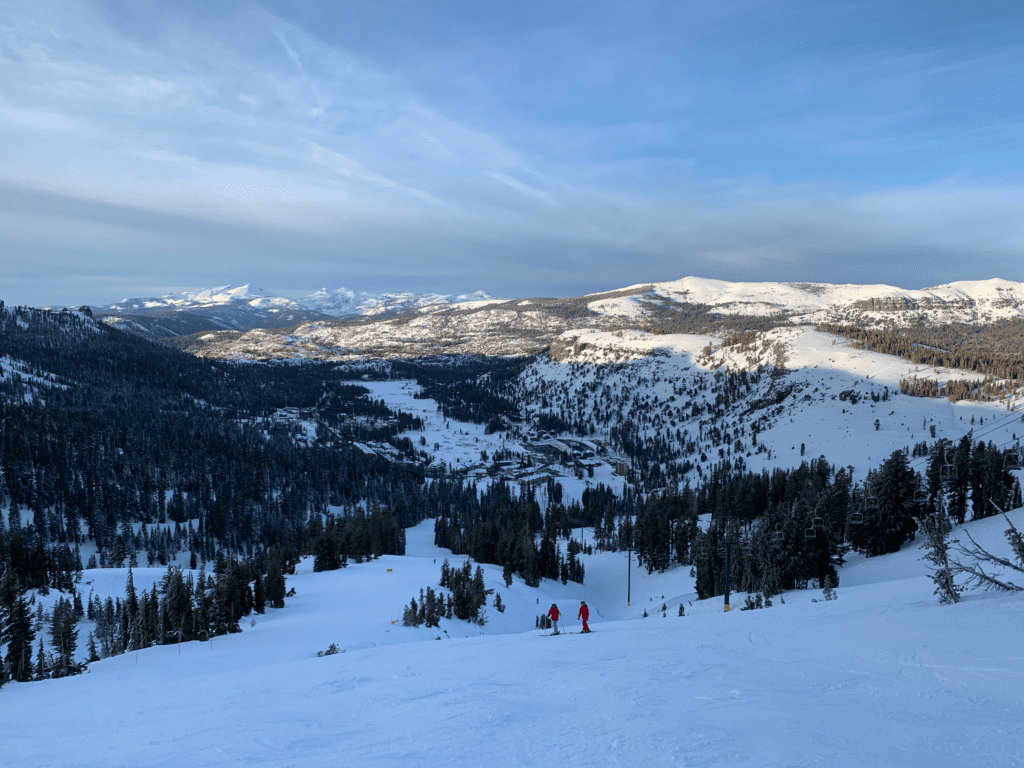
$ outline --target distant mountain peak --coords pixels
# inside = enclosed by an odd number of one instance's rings
[[[166,318],[169,313],[216,314],[216,321],[226,327],[255,327],[268,318],[273,318],[276,326],[288,321],[295,323],[303,321],[357,316],[391,314],[431,307],[492,299],[491,295],[483,291],[457,295],[445,295],[433,293],[381,293],[359,292],[343,287],[332,289],[325,287],[298,299],[290,299],[263,288],[253,288],[249,283],[238,286],[229,284],[209,288],[169,293],[154,297],[126,298],[119,302],[97,309],[101,314],[117,318],[158,316]]]

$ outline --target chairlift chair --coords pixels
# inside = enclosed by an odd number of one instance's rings
[[[942,466],[940,468],[940,479],[943,483],[952,482],[957,479],[957,471],[955,466],[947,462]]]
[[[851,513],[849,521],[851,525],[861,525],[864,521],[864,516],[863,512],[859,511],[855,511]]]

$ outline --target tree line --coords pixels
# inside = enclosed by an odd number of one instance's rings
[[[736,472],[721,465],[703,486],[652,494],[637,504],[635,521],[629,530],[620,522],[620,542],[631,540],[640,564],[651,570],[677,564],[693,566],[699,598],[723,594],[727,558],[731,588],[770,595],[814,583],[839,585],[838,569],[851,549],[872,557],[894,552],[917,534],[919,520],[941,506],[960,525],[967,519],[968,501],[972,519],[980,519],[1022,504],[1021,487],[1010,471],[1009,453],[966,436],[955,445],[940,439],[930,446],[924,467],[914,468],[907,451],[898,450],[868,474],[863,485],[852,482],[852,468],[834,467],[823,457],[806,462],[797,468],[758,472]]]
[[[285,572],[294,572],[297,554],[276,546],[265,555],[246,562],[228,558],[217,562],[211,573],[186,571],[171,565],[159,584],[140,592],[135,587],[132,567],[128,568],[124,599],[90,594],[84,603],[76,587],[70,600],[61,595],[47,617],[40,602],[34,615],[25,593],[8,568],[0,578],[0,641],[8,646],[0,667],[0,686],[8,679],[24,682],[80,674],[90,662],[148,647],[201,640],[241,631],[239,621],[250,613],[263,614],[268,607],[284,608],[286,595]],[[96,628],[88,634],[86,662],[80,663],[76,655],[80,640],[77,624],[86,617]],[[37,631],[48,624],[49,647]]]
[[[408,456],[413,447],[399,432],[422,427],[418,419],[391,410],[328,366],[213,364],[98,324],[75,313],[0,309],[0,357],[20,362],[0,380],[0,568],[11,568],[24,588],[64,587],[85,542],[96,544],[96,565],[122,564],[130,552],[144,550],[149,565],[171,563],[183,552],[191,564],[229,554],[245,558],[281,542],[300,547],[309,519],[334,511],[335,516],[353,515],[369,503],[393,516],[398,529],[417,523],[432,512],[421,503],[422,467],[387,460],[355,448],[352,441],[389,442]],[[292,410],[286,419],[274,414],[285,406]]]
[[[945,397],[951,400],[968,399],[992,399],[1015,391],[1024,380],[1024,320],[1002,320],[983,326],[954,323],[936,327],[922,325],[895,329],[872,329],[836,324],[820,324],[818,330],[847,338],[860,348],[900,357],[918,365],[942,368],[952,368],[980,373],[986,378],[982,381],[954,380],[942,387],[933,382],[908,379],[900,382],[901,390],[906,394],[928,397]]]

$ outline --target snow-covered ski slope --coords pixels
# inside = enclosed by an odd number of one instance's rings
[[[919,366],[900,358],[856,348],[847,339],[802,326],[778,328],[758,336],[752,345],[723,346],[723,339],[709,336],[581,329],[560,334],[550,356],[530,365],[520,377],[519,393],[528,410],[566,416],[604,432],[631,422],[645,438],[658,437],[675,446],[691,440],[697,448],[688,458],[705,469],[725,458],[741,457],[750,471],[793,466],[822,455],[835,466],[852,466],[858,480],[896,451],[941,438],[957,441],[967,434],[1005,449],[1017,445],[1024,432],[1020,395],[993,402],[961,401],[898,395],[900,379],[980,380],[980,374],[956,369]],[[729,375],[782,365],[784,375],[762,374],[749,390],[740,387],[718,416],[711,414]],[[758,421],[757,447],[751,440],[751,426]],[[732,439],[708,437],[713,427]],[[694,415],[694,403],[704,408]]]
[[[631,605],[626,605],[626,556],[608,553],[584,557],[587,584],[504,585],[499,567],[484,566],[488,587],[498,589],[508,610],[489,609],[486,627],[444,620],[440,630],[391,624],[421,586],[436,585],[444,552],[433,547],[431,523],[409,530],[407,557],[387,557],[334,572],[314,574],[307,560],[287,582],[297,593],[284,608],[243,622],[243,633],[200,643],[155,648],[95,663],[84,677],[7,686],[0,690],[1,764],[38,767],[320,766],[526,766],[557,765],[794,768],[800,767],[1007,768],[1024,764],[1023,596],[974,592],[958,605],[938,606],[915,543],[893,556],[853,560],[842,570],[838,600],[825,602],[820,591],[790,592],[768,610],[738,611],[744,596],[734,596],[732,613],[723,613],[721,598],[696,603],[687,568],[649,575],[633,568]],[[590,604],[592,634],[543,639],[533,620],[557,601],[573,631],[580,598]],[[1002,517],[967,524],[975,537],[988,546],[1004,546]],[[92,588],[123,584],[124,571],[91,571]],[[331,642],[346,652],[318,659]],[[136,587],[143,590],[149,573],[136,571]],[[1010,513],[1018,526],[1024,525],[1024,509]]]

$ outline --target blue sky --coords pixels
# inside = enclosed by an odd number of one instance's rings
[[[292,296],[326,288],[564,296],[692,275],[725,279],[881,283],[918,288],[964,279],[1024,279],[1024,5],[1018,2],[539,2],[437,1],[105,2],[0,0],[0,298],[11,304],[64,305],[245,282]]]

